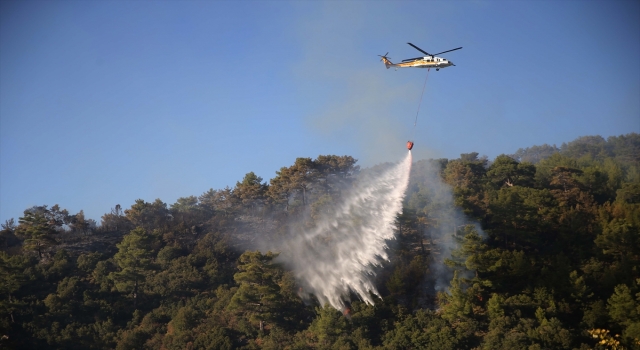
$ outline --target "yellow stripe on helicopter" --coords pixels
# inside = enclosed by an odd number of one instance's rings
[[[388,52],[384,55],[379,55],[384,63],[387,69],[391,67],[397,68],[436,68],[437,72],[441,68],[445,68],[451,66],[456,66],[452,62],[440,57],[436,57],[436,55],[453,51],[461,49],[463,47],[460,47],[453,49],[434,54],[430,54],[416,46],[411,43],[407,43],[411,46],[428,56],[407,59],[403,60],[402,63],[395,64],[391,62],[387,56]]]

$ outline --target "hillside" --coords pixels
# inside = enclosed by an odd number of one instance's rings
[[[27,208],[20,219],[7,221],[0,232],[0,289],[0,348],[27,349],[569,349],[640,349],[640,135],[634,133],[615,137],[585,136],[559,146],[534,146],[490,160],[475,153],[462,154],[460,158],[414,161],[402,211],[395,220],[395,239],[387,241],[388,260],[375,268],[373,306],[352,293],[341,310],[318,303],[288,264],[286,249],[271,249],[324,223],[358,185],[391,167],[388,163],[362,170],[353,157],[330,155],[297,159],[267,182],[251,171],[232,188],[218,189],[178,199],[174,204],[138,200],[126,209],[118,204],[97,223],[84,217],[83,212],[72,214],[57,205]],[[330,247],[339,238],[329,234],[314,238],[319,247]]]

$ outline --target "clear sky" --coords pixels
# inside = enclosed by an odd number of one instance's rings
[[[414,159],[437,157],[457,158],[460,153],[477,152],[490,158],[536,144],[560,144],[585,135],[611,136],[640,131],[640,1],[352,1],[4,1],[0,2],[0,220],[17,219],[30,206],[58,204],[73,214],[82,209],[96,221],[118,203],[127,209],[137,198],[175,203],[176,199],[234,185],[250,170],[269,181],[280,167],[292,165],[296,158],[330,154],[355,156],[363,167],[403,158],[407,139],[415,139]],[[426,69],[386,69],[377,56],[388,52],[392,62],[421,55],[405,43],[411,42],[429,52],[440,52],[460,46],[464,49],[442,55],[458,66],[430,72],[415,132],[413,127]]]

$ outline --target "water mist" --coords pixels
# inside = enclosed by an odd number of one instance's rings
[[[372,281],[375,266],[379,266],[382,261],[388,260],[386,240],[394,238],[395,223],[396,216],[401,212],[403,201],[408,184],[412,160],[410,151],[405,159],[377,174],[361,178],[353,189],[343,196],[343,200],[330,213],[326,213],[317,220],[317,227],[304,232],[298,232],[279,247],[280,259],[292,268],[297,279],[302,284],[302,292],[306,295],[314,295],[323,306],[327,302],[336,309],[343,309],[352,292],[369,304],[373,304],[372,294],[380,296]]]

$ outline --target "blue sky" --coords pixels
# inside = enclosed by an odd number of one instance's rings
[[[491,158],[524,147],[546,143],[559,145],[585,135],[613,136],[640,130],[640,1],[462,1],[394,2],[152,1],[0,1],[0,221],[19,217],[29,206],[58,204],[72,213],[82,210],[96,221],[118,203],[127,209],[138,197],[150,202],[159,198],[170,205],[180,198],[234,185],[250,170],[268,181],[280,167],[292,165],[296,158],[331,154],[355,156],[362,166],[402,159],[408,138],[415,139],[414,159],[437,157],[456,158],[461,153],[478,152]],[[387,53],[393,62],[421,55],[405,43],[412,42],[428,52],[440,52],[463,45],[463,49],[443,55],[458,66],[430,72],[415,131],[413,125],[426,71],[417,69],[386,70],[377,55]]]

